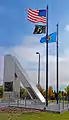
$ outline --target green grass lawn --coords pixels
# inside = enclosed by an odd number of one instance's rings
[[[11,114],[13,115],[6,113],[0,113],[0,120],[69,120],[69,112],[66,112],[62,114],[57,114],[44,112],[41,112],[37,113],[31,113],[17,114]],[[8,116],[12,117],[12,119],[9,119]]]

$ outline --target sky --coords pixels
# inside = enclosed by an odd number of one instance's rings
[[[27,13],[26,8],[37,9],[46,9],[47,4],[49,7],[49,33],[57,31],[56,30],[56,25],[58,22],[59,26],[59,67],[59,89],[64,89],[67,84],[68,86],[69,82],[69,72],[68,74],[69,68],[69,0],[46,0],[23,0],[0,0],[0,83],[3,83],[3,78],[4,60],[4,55],[9,53],[15,55],[22,65],[23,67],[27,72],[30,77],[31,80],[36,84],[37,84],[38,76],[38,55],[36,55],[37,50],[39,53],[40,51],[41,59],[41,80],[40,82],[42,87],[45,88],[45,65],[46,55],[45,53],[46,51],[44,42],[42,45],[40,42],[40,38],[45,35],[34,35],[32,34],[34,29],[35,24],[34,24],[27,20]],[[54,43],[55,44],[51,43],[53,44],[49,44],[49,85],[52,85],[55,90],[56,88],[56,44]]]

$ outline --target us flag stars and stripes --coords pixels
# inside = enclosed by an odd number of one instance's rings
[[[33,10],[29,8],[27,8],[28,14],[27,19],[28,17],[28,20],[34,23],[41,22],[45,24],[46,24],[46,10]]]

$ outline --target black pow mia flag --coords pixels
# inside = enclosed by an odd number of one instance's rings
[[[35,28],[33,34],[39,34],[46,33],[46,26],[40,25],[35,25]]]

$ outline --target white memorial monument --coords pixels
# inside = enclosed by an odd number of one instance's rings
[[[4,97],[9,97],[10,94],[10,97],[14,99],[14,98],[19,97],[20,97],[20,82],[21,82],[29,94],[31,98],[31,99],[35,99],[35,98],[39,99],[42,103],[45,103],[45,99],[36,86],[31,82],[29,77],[25,70],[23,68],[20,64],[19,61],[14,57],[16,56],[9,55],[5,55],[4,58],[4,75],[3,79],[4,85]]]

